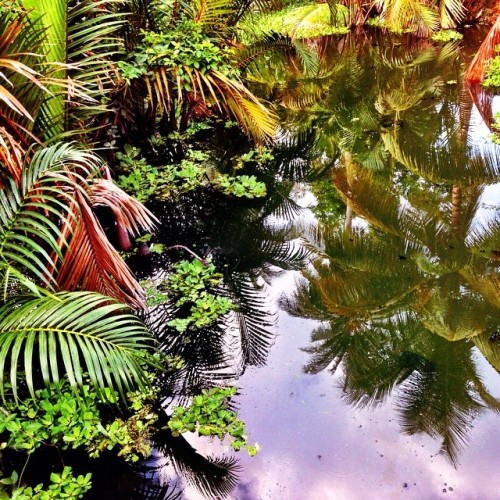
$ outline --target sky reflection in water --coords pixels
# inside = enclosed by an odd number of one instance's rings
[[[469,445],[461,452],[457,470],[439,451],[440,443],[425,435],[409,436],[402,434],[391,398],[377,408],[355,410],[340,399],[342,388],[337,386],[338,379],[325,372],[315,375],[304,374],[302,370],[309,357],[299,349],[307,344],[316,322],[294,318],[282,312],[279,322],[280,335],[270,355],[268,365],[264,368],[250,370],[239,382],[244,394],[240,398],[242,414],[253,439],[258,439],[263,448],[259,455],[253,459],[242,458],[244,470],[240,484],[231,497],[240,500],[252,500],[261,498],[314,499],[335,499],[398,498],[419,499],[426,498],[497,499],[500,483],[498,472],[500,437],[498,433],[498,414],[487,413],[477,420],[471,433]],[[480,354],[477,359],[487,385],[498,389],[498,375]],[[272,286],[284,290],[290,290],[293,278],[290,274]]]
[[[289,305],[279,313],[276,341],[264,367],[249,366],[237,383],[242,395],[236,398],[252,442],[259,441],[263,450],[252,460],[240,453],[240,482],[229,498],[240,500],[273,499],[421,499],[448,498],[492,500],[500,497],[498,410],[500,393],[499,375],[477,348],[482,349],[494,365],[500,366],[499,346],[489,335],[499,327],[497,247],[499,205],[498,162],[471,162],[463,136],[462,109],[473,103],[457,103],[455,60],[446,61],[450,55],[423,43],[410,54],[427,54],[421,71],[410,64],[408,53],[384,52],[383,64],[376,60],[377,76],[360,70],[368,67],[363,50],[346,56],[341,69],[357,81],[333,82],[313,124],[317,133],[311,163],[314,168],[330,157],[336,189],[355,217],[351,226],[342,219],[321,220],[323,235],[317,240],[331,260],[330,268],[317,263],[309,289],[302,287],[302,296],[292,297],[301,273],[290,271],[272,280],[271,292],[276,302],[288,295]],[[488,145],[487,131],[476,108],[471,108],[468,145]],[[202,454],[217,454],[229,448],[187,437]],[[356,366],[355,353],[368,355],[367,366],[373,368],[373,382],[362,366]],[[315,374],[305,373],[305,367],[311,368],[313,345],[319,345]],[[303,229],[312,221],[310,211],[292,223]],[[367,342],[365,352],[349,342],[349,335]],[[312,199],[307,187],[291,191],[303,199]],[[296,127],[311,117],[299,114],[289,118]],[[377,334],[395,337],[377,349]],[[202,498],[193,488],[186,488],[186,499]],[[311,317],[325,315],[323,322],[302,318],[304,311]],[[380,256],[379,264],[371,266],[370,251]],[[440,69],[436,71],[430,53],[440,58]],[[443,103],[432,104],[439,89]],[[339,362],[334,374],[327,369],[334,362]],[[492,234],[484,243],[477,235]],[[472,341],[465,336],[480,332]],[[456,168],[461,161],[469,170]],[[434,112],[436,122],[427,121]],[[427,152],[425,139],[432,145]],[[421,402],[422,413],[415,412]]]

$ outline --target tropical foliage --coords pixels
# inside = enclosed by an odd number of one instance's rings
[[[475,230],[472,224],[483,188],[499,175],[495,155],[478,155],[465,147],[471,102],[446,102],[438,111],[431,99],[456,83],[455,77],[420,80],[422,66],[446,67],[458,46],[417,42],[412,58],[395,50],[381,57],[391,76],[381,83],[363,71],[362,50],[341,61],[319,41],[298,40],[368,24],[425,37],[475,21],[484,3],[465,0],[329,1],[325,4],[292,6],[264,22],[273,2],[220,0],[163,2],[143,0],[4,0],[0,5],[0,377],[2,449],[8,465],[46,447],[81,450],[94,457],[115,449],[115,454],[134,461],[151,453],[153,443],[188,479],[198,475],[199,489],[210,496],[225,496],[235,484],[235,461],[200,457],[179,434],[189,432],[232,439],[232,448],[255,454],[258,448],[248,444],[243,423],[228,403],[237,390],[206,387],[231,383],[250,365],[263,365],[273,341],[273,317],[266,309],[265,285],[284,269],[300,269],[318,247],[322,249],[308,288],[300,291],[301,304],[288,304],[290,311],[326,320],[329,324],[315,333],[309,372],[344,363],[347,400],[356,405],[382,398],[400,386],[406,389],[400,405],[404,430],[442,435],[444,449],[454,461],[471,420],[486,406],[498,408],[497,400],[482,385],[467,347],[452,348],[443,340],[475,335],[474,343],[497,363],[497,355],[485,336],[498,319],[483,308],[483,299],[497,304],[497,284],[490,276],[496,268],[487,257],[494,256],[497,226]],[[70,468],[51,475],[52,485],[14,486],[22,480],[11,466],[0,493],[15,498],[79,498],[90,489],[90,475],[74,476]],[[303,209],[292,199],[296,181],[311,177],[310,162],[320,176],[333,164],[332,206],[316,208],[321,224],[298,228],[293,219]],[[151,278],[147,294],[119,253],[140,244],[150,260],[154,245],[170,272]],[[439,123],[448,129],[454,164],[447,163],[439,130],[411,111],[424,101],[432,102],[422,110],[439,115]],[[469,69],[469,75],[481,75],[498,41],[498,20]],[[152,383],[181,398],[168,423]],[[214,257],[171,264],[166,251],[195,253],[180,241]],[[213,235],[212,216],[218,209],[235,215],[223,234]],[[448,382],[447,366],[462,365],[462,376],[448,386],[444,402],[434,397]],[[414,183],[404,193],[388,187],[387,180],[406,174]],[[288,132],[279,131],[277,108],[296,113]],[[367,233],[353,228],[353,216],[364,217],[371,229]],[[424,140],[433,146],[423,159],[412,145]],[[333,230],[326,221],[341,218],[345,204],[344,231]],[[177,228],[162,241],[154,233],[159,225]],[[373,264],[372,251],[384,258],[384,274]],[[438,186],[422,194],[421,178]],[[461,252],[459,257],[449,256],[449,241]],[[304,246],[299,234],[307,234],[315,245]],[[161,216],[156,216],[140,202],[151,202]],[[472,322],[471,308],[485,313]],[[274,143],[273,153],[261,145]],[[454,126],[459,109],[460,131]],[[319,63],[333,63],[326,71]]]
[[[153,229],[155,218],[150,212],[107,179],[104,162],[83,143],[63,142],[68,134],[86,140],[96,118],[106,110],[96,104],[112,81],[102,74],[104,57],[115,51],[108,35],[119,26],[116,17],[100,17],[105,11],[93,2],[36,3],[34,10],[27,1],[22,7],[2,5],[0,56],[4,86],[0,87],[1,99],[0,155],[1,167],[0,214],[0,265],[2,269],[2,296],[0,302],[0,390],[7,418],[2,420],[2,433],[12,433],[5,445],[13,449],[19,447],[29,453],[42,444],[52,440],[42,432],[48,425],[28,421],[37,410],[27,407],[26,398],[37,399],[46,386],[55,398],[66,382],[71,389],[66,395],[78,411],[88,414],[82,401],[90,394],[116,404],[128,392],[138,387],[144,389],[151,383],[144,368],[152,363],[153,340],[145,325],[128,310],[144,308],[144,293],[110,241],[97,214],[99,207],[110,211],[119,236],[125,241],[145,228]],[[38,485],[32,493],[33,498],[58,494],[60,485],[77,496],[88,489],[88,478],[73,478],[67,470],[61,476],[54,474],[55,485],[44,493]],[[54,444],[64,442],[54,423]],[[56,416],[69,429],[68,414]],[[13,496],[29,493],[20,489]],[[66,408],[68,403],[59,402],[60,408]],[[32,441],[19,442],[29,435]]]
[[[26,152],[21,162],[12,156],[3,179],[3,188],[0,194],[1,240],[0,247],[4,287],[2,314],[2,330],[1,371],[10,368],[11,390],[17,396],[18,356],[23,352],[27,386],[33,395],[35,372],[40,369],[44,383],[59,379],[58,352],[62,348],[63,364],[72,384],[81,383],[82,369],[89,372],[93,383],[102,387],[106,383],[116,385],[120,390],[144,379],[137,355],[149,344],[147,331],[127,315],[114,322],[109,319],[123,307],[110,304],[106,297],[83,294],[82,290],[94,291],[123,300],[137,307],[142,307],[143,292],[107,238],[92,208],[98,205],[108,206],[116,216],[122,230],[137,234],[140,226],[152,228],[153,216],[136,202],[107,181],[96,178],[102,168],[102,161],[93,153],[78,149],[72,144],[60,143]],[[32,364],[35,347],[38,352],[39,366]],[[63,291],[79,291],[66,295]],[[37,286],[43,286],[47,293]]]
[[[361,0],[335,0],[328,3],[334,9],[342,5],[346,5],[349,15],[349,25],[357,25],[364,24],[368,19],[377,16],[381,19],[379,25],[395,31],[411,31],[423,36],[427,36],[439,28],[446,30],[469,23],[480,15],[482,7],[486,6],[487,2],[466,0],[438,0],[430,2],[423,0],[379,0],[372,2]]]
[[[488,63],[486,68],[483,82],[483,86],[488,87],[500,88],[500,55],[495,55]],[[495,49],[496,53],[500,52],[500,44]]]
[[[237,414],[228,408],[228,401],[230,397],[236,394],[236,387],[228,388],[215,388],[203,391],[201,395],[195,396],[191,405],[187,408],[180,406],[175,409],[168,425],[174,436],[187,431],[195,432],[205,436],[215,436],[222,440],[227,436],[232,437],[231,446],[236,451],[245,448],[252,457],[258,452],[258,445],[249,445],[245,431],[244,422],[237,418]]]
[[[260,142],[270,139],[275,135],[277,124],[275,114],[258,100],[242,82],[236,50],[230,39],[231,18],[236,13],[236,7],[231,0],[212,0],[208,2],[179,3],[179,8],[167,5],[154,4],[148,9],[154,25],[146,30],[142,25],[131,38],[138,39],[129,50],[128,58],[118,63],[124,83],[122,100],[128,95],[147,95],[147,108],[143,112],[151,116],[160,113],[172,129],[177,121],[182,131],[191,116],[207,116],[215,112],[223,113],[229,117],[234,117],[245,131]]]

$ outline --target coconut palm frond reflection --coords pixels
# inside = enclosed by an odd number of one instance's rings
[[[500,363],[499,259],[500,232],[497,219],[486,219],[482,200],[487,190],[500,182],[500,149],[492,146],[476,146],[470,135],[472,100],[463,82],[457,44],[438,47],[429,42],[386,48],[381,44],[349,46],[343,53],[333,47],[328,57],[344,76],[338,85],[333,77],[329,92],[308,111],[289,116],[291,127],[308,128],[319,133],[314,145],[316,157],[330,162],[332,181],[337,196],[345,206],[345,218],[320,216],[318,223],[322,245],[294,295],[282,300],[282,307],[291,314],[321,321],[304,350],[312,356],[304,370],[311,375],[327,369],[335,374],[344,400],[355,407],[366,407],[391,402],[398,411],[402,431],[409,434],[424,433],[440,440],[443,451],[455,465],[461,449],[466,445],[475,418],[489,410],[498,411],[499,403],[482,381],[476,359],[478,349],[498,371]],[[320,205],[323,197],[323,190],[313,190]]]

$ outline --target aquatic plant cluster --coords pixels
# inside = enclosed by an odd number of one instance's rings
[[[500,89],[500,45],[495,46],[495,56],[488,63],[485,70],[485,76],[483,82],[483,86],[489,88],[493,88]]]
[[[260,447],[252,444],[232,400],[239,394],[234,382],[247,365],[263,365],[273,337],[267,330],[272,323],[254,295],[262,288],[257,277],[258,263],[219,249],[246,227],[251,234],[237,242],[243,247],[262,235],[259,258],[269,267],[300,269],[312,251],[273,235],[265,220],[271,214],[285,217],[299,209],[282,190],[291,190],[279,145],[286,133],[279,116],[293,110],[320,109],[328,73],[320,73],[320,44],[306,42],[313,37],[347,34],[353,26],[373,25],[399,33],[412,32],[445,43],[458,43],[457,29],[477,18],[480,9],[464,1],[438,10],[426,2],[413,0],[411,10],[395,9],[396,2],[293,3],[279,10],[256,12],[255,4],[226,0],[121,2],[113,0],[2,0],[0,4],[0,322],[0,498],[24,499],[81,498],[92,493],[93,474],[83,467],[99,457],[125,463],[140,476],[155,448],[167,456],[178,446],[190,447],[183,436],[187,433],[219,439],[234,451],[244,450],[253,457]],[[373,123],[360,113],[348,125],[330,122],[341,138],[329,144],[336,150],[326,158],[340,157],[354,169],[360,157],[375,165],[385,156],[375,135],[365,135]],[[399,152],[395,131],[408,105],[381,93],[378,104],[386,147],[400,162],[413,164]],[[209,226],[214,212],[220,207],[245,216],[210,249],[206,239],[186,242],[189,225]],[[225,331],[237,328],[242,361],[230,372]],[[181,221],[179,232],[166,235],[162,228],[187,205],[200,210],[195,217]],[[332,193],[332,202],[322,209],[323,218],[335,217],[346,204],[350,191],[336,185],[344,197]],[[483,85],[498,88],[498,57],[490,57]],[[229,462],[220,484],[208,493],[218,497],[234,483]],[[338,147],[362,142],[366,148],[353,159],[347,148],[339,153]],[[43,478],[34,464],[56,450]],[[417,184],[410,195],[419,197]],[[434,264],[420,261],[420,268]]]

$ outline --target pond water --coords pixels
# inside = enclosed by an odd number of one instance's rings
[[[498,104],[492,97],[466,86],[461,77],[470,56],[466,43],[441,45],[426,41],[358,37],[318,41],[322,59],[321,78],[301,78],[274,62],[255,71],[255,85],[285,109],[280,140],[271,163],[252,165],[269,186],[266,200],[241,203],[206,194],[192,195],[161,213],[163,243],[185,245],[204,255],[211,254],[217,267],[224,270],[226,292],[239,306],[239,312],[220,324],[188,337],[170,331],[164,321],[172,309],[158,309],[151,314],[165,348],[186,358],[186,368],[164,379],[165,392],[178,394],[181,401],[204,385],[233,384],[240,388],[234,403],[251,437],[263,447],[255,458],[231,453],[229,445],[188,436],[158,438],[158,448],[137,498],[327,499],[404,498],[496,499],[500,497],[500,374],[500,146],[492,145],[484,120],[489,120]],[[224,163],[232,154],[223,141],[211,145]]]

